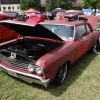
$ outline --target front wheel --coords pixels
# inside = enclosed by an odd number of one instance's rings
[[[67,63],[63,63],[58,70],[55,78],[53,82],[55,85],[61,85],[64,81],[66,77],[67,71]]]

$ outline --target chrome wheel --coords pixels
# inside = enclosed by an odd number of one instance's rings
[[[93,49],[93,53],[97,55],[100,54],[99,50],[98,52],[98,47],[100,44],[97,44],[97,41],[94,45],[92,51]]]
[[[67,63],[63,63],[60,67],[56,75],[54,82],[54,84],[59,85],[61,85],[64,81],[66,77],[67,71]]]
[[[65,79],[67,70],[67,66],[65,62],[61,67],[59,71],[59,75],[58,73],[59,77],[58,75],[59,79],[59,82],[62,83],[63,83],[63,82]]]

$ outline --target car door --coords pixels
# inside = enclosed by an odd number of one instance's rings
[[[90,37],[87,37],[87,34],[86,27],[83,23],[83,25],[80,25],[76,27],[76,38],[75,45],[76,43],[77,54],[76,58],[78,59],[82,56],[87,52],[89,47],[90,47],[90,42],[88,38]]]
[[[96,34],[95,35],[91,28],[89,24],[86,24],[87,34],[88,41],[90,42],[90,47],[88,49],[92,48],[96,40],[96,36],[95,38]]]

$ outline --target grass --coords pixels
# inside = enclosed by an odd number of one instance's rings
[[[51,85],[47,88],[44,88],[43,86],[36,84],[30,84],[18,79],[12,77],[6,74],[0,70],[0,100],[100,100],[100,55],[95,55],[91,53],[88,53],[83,57],[76,63],[70,69],[67,74],[67,76],[65,82],[60,86],[59,87]]]

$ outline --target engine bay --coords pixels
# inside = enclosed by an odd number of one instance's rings
[[[62,43],[57,43],[53,42],[40,40],[26,39],[18,39],[16,43],[12,43],[12,44],[8,46],[3,49],[0,50],[0,54],[11,59],[13,59],[25,61],[30,61],[34,60],[34,61],[38,59],[47,53],[56,48],[60,46],[61,44]]]

